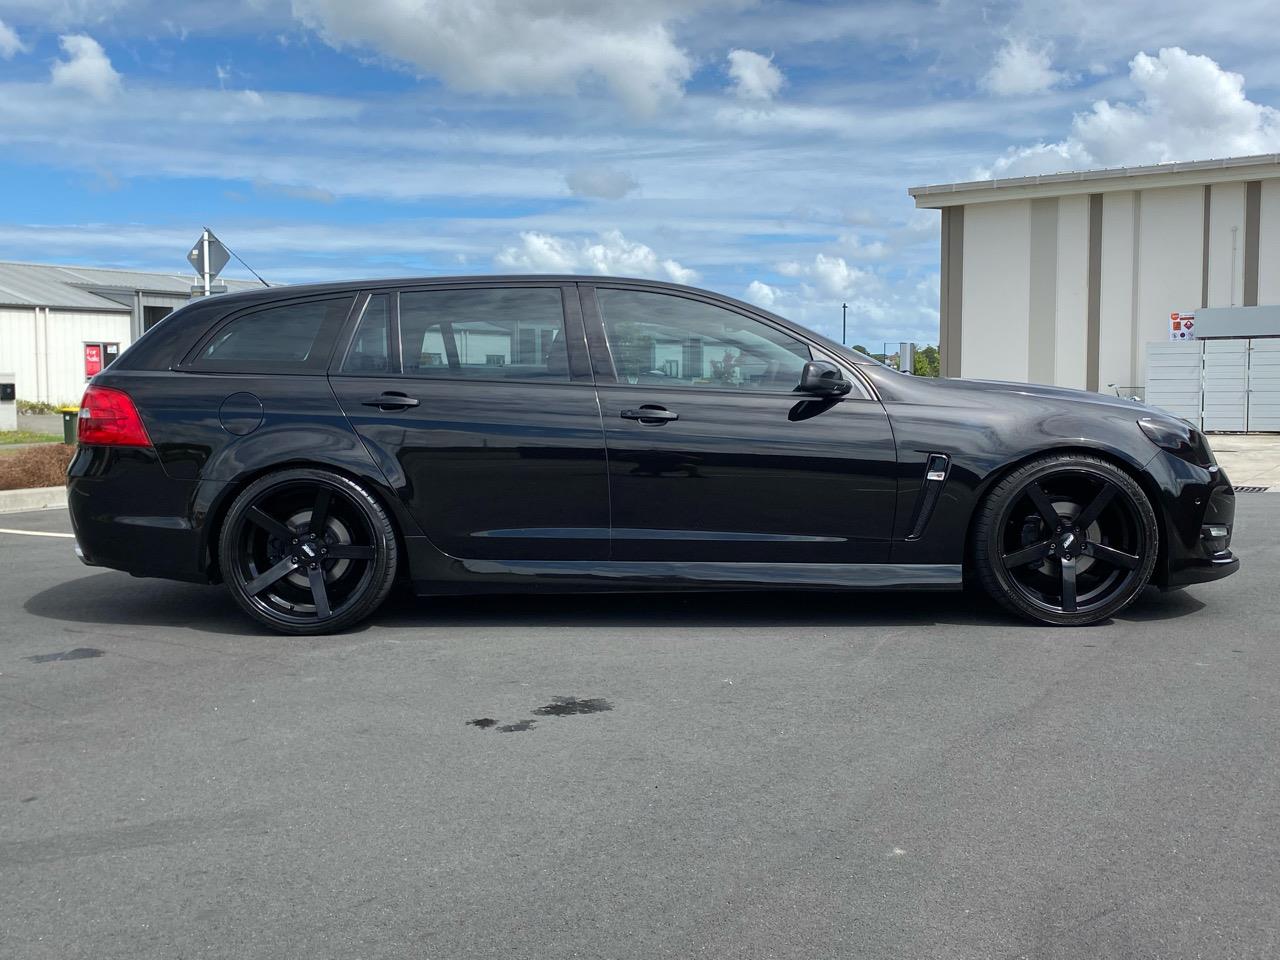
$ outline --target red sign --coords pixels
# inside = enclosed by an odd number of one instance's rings
[[[102,348],[100,344],[86,344],[84,348],[84,366],[86,379],[91,378],[100,372],[103,366],[102,361]]]

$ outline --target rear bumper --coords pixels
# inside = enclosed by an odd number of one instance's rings
[[[200,535],[192,520],[198,481],[173,479],[164,472],[153,449],[80,446],[68,469],[68,506],[75,535],[76,555],[87,565],[120,569],[136,576],[208,582]]]

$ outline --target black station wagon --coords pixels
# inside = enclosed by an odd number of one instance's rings
[[[69,470],[69,505],[82,561],[144,576],[226,584],[245,611],[279,632],[323,634],[371,615],[399,577],[421,595],[542,590],[951,589],[979,583],[1010,610],[1045,624],[1084,625],[1116,614],[1149,583],[1168,588],[1224,577],[1239,567],[1230,550],[1235,493],[1198,430],[1160,411],[1093,393],[1020,384],[926,379],[903,375],[759,308],[705,291],[634,279],[524,276],[391,280],[276,288],[197,301],[159,323],[91,382],[82,405],[78,450]]]

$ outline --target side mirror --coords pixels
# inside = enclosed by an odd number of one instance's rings
[[[809,361],[804,364],[797,392],[818,396],[830,397],[847,395],[852,389],[852,384],[844,378],[839,367],[827,361]]]

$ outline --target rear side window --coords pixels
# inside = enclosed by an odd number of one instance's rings
[[[237,316],[217,330],[201,347],[189,366],[194,368],[238,372],[263,372],[286,373],[316,371],[325,369],[336,336],[346,317],[354,300],[354,295],[337,298],[269,306]]]
[[[368,299],[340,372],[350,374],[386,374],[391,372],[390,337],[391,333],[390,312],[390,294],[375,294]]]
[[[569,380],[562,297],[558,288],[490,288],[458,290],[410,291],[401,293],[399,311],[404,375],[417,377],[496,380]]]

